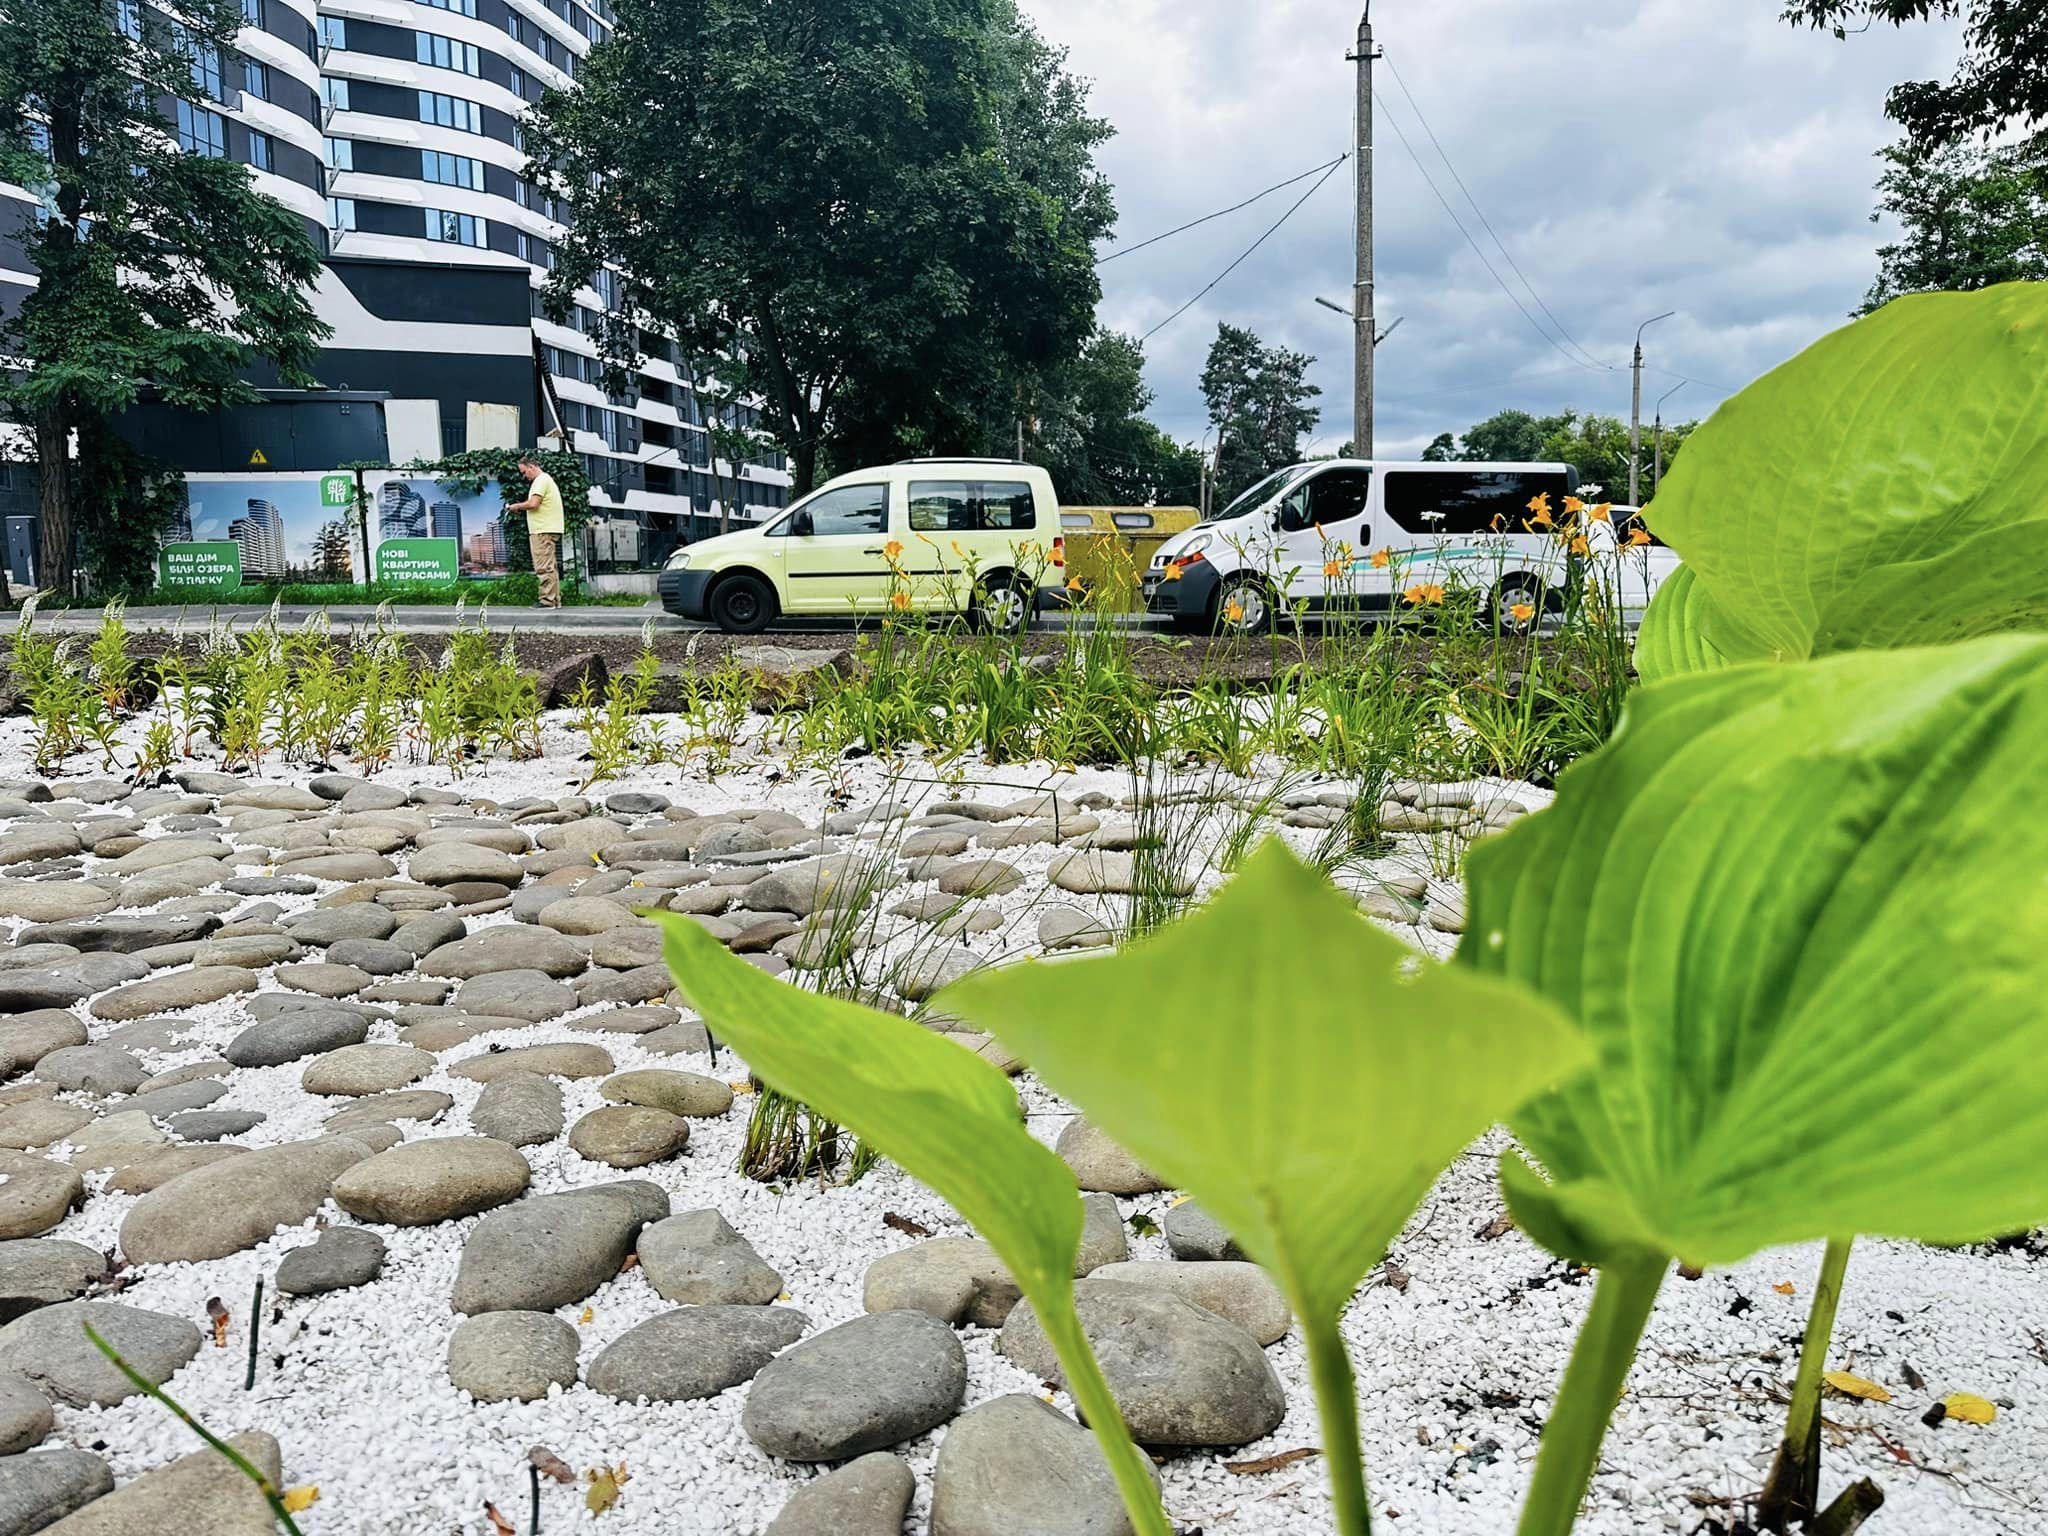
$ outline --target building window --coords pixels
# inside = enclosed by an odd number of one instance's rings
[[[248,163],[252,168],[267,172],[273,170],[273,144],[269,135],[252,130],[249,135]]]
[[[530,209],[533,205],[533,190],[529,182],[522,178],[515,179],[514,190],[515,200],[520,207]]]
[[[422,150],[422,179],[432,183],[482,190],[484,185],[483,164],[477,159],[431,150]]]
[[[270,79],[268,66],[252,59],[243,58],[241,62],[242,88],[245,95],[264,101],[270,100]]]
[[[220,114],[181,100],[176,103],[176,131],[179,144],[185,151],[211,158],[222,158],[226,151],[225,120]]]
[[[323,162],[329,169],[337,171],[353,171],[353,139],[326,137],[323,141]]]
[[[118,29],[122,35],[132,41],[141,42],[143,33],[141,11],[139,0],[116,0],[115,12]]]
[[[264,0],[241,0],[241,9],[244,23],[250,27],[263,28],[265,19]]]
[[[420,121],[474,133],[482,133],[481,108],[475,103],[441,93],[421,91],[418,95]]]
[[[475,46],[430,33],[420,32],[415,34],[417,63],[459,71],[472,76],[480,76],[479,52]]]
[[[173,22],[174,36],[182,50],[189,50],[191,54],[191,78],[195,90],[209,99],[220,100],[223,96],[222,60],[218,46],[209,41],[195,40],[187,29]]]
[[[349,79],[333,76],[322,76],[322,93],[325,104],[331,109],[338,111],[350,111]]]
[[[441,243],[452,243],[481,248],[487,244],[487,221],[465,213],[428,209],[425,213],[426,238]]]
[[[353,231],[357,228],[356,217],[356,207],[354,199],[329,197],[327,201],[329,229],[335,232]]]
[[[319,20],[319,39],[323,48],[345,51],[349,48],[346,19],[341,17],[321,16]]]
[[[468,16],[473,18],[477,15],[476,0],[420,0],[418,2],[443,10]]]
[[[522,38],[522,22],[517,13],[512,11],[508,8],[504,17],[504,26],[508,36],[515,42],[520,42]]]
[[[508,78],[509,88],[523,99],[528,95],[528,78],[525,71],[515,66],[508,66]]]

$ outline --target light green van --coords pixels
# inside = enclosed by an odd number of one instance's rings
[[[658,588],[665,610],[735,633],[756,633],[780,617],[884,615],[893,612],[967,612],[1000,630],[1020,629],[1040,606],[1052,606],[1063,594],[1059,510],[1050,476],[1039,466],[993,459],[920,459],[856,472],[833,479],[765,525],[723,534],[676,551],[661,574]]]

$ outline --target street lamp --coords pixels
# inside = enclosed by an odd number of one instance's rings
[[[1348,307],[1334,300],[1320,295],[1315,295],[1314,303],[1350,318],[1352,313]],[[1375,347],[1389,337],[1402,322],[1405,316],[1397,316],[1384,330],[1377,333],[1374,338]]]
[[[1630,437],[1629,504],[1639,506],[1641,380],[1643,365],[1642,335],[1649,326],[1672,317],[1677,312],[1665,312],[1642,322],[1637,330],[1632,360],[1633,387]]]
[[[1663,395],[1657,402],[1653,430],[1654,454],[1653,465],[1652,500],[1660,487],[1663,462],[1661,443],[1661,415],[1663,404],[1673,395],[1685,387],[1691,381],[1682,379]]]

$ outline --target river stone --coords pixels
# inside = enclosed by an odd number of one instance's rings
[[[193,950],[192,963],[203,966],[229,965],[251,970],[260,970],[271,965],[296,958],[304,953],[303,947],[287,934],[244,934],[226,937],[218,935],[198,943]]]
[[[1133,1529],[1111,1472],[1092,1433],[1043,1400],[1027,1394],[1014,1394],[987,1401],[962,1414],[945,1432],[934,1470],[929,1536],[1010,1536],[1027,1529],[1035,1536],[1132,1536]],[[1156,1488],[1159,1474],[1147,1461],[1143,1466]]]
[[[538,919],[541,925],[567,935],[592,935],[645,922],[627,906],[600,896],[572,896],[546,904]]]
[[[1048,909],[1040,915],[1037,931],[1040,945],[1049,952],[1073,949],[1109,947],[1115,943],[1116,934],[1102,919],[1075,908],[1062,906]]]
[[[286,929],[297,942],[314,947],[325,947],[350,938],[381,939],[392,937],[399,924],[397,916],[381,906],[367,902],[334,907],[316,907],[283,920]]]
[[[410,878],[425,884],[445,887],[475,881],[488,881],[509,887],[518,885],[523,877],[522,865],[509,854],[476,842],[450,840],[433,842],[416,850],[407,861],[407,873]],[[525,846],[525,838],[519,837],[520,846]]]
[[[1276,1285],[1257,1265],[1242,1261],[1187,1262],[1176,1260],[1148,1260],[1108,1263],[1094,1272],[1093,1279],[1156,1286],[1217,1314],[1245,1329],[1262,1346],[1273,1344],[1286,1335],[1292,1323],[1291,1309]]]
[[[617,1273],[642,1227],[669,1215],[668,1194],[649,1181],[620,1181],[556,1194],[532,1196],[481,1216],[465,1241],[453,1287],[452,1309],[464,1314],[517,1310],[547,1311],[581,1301]]]
[[[16,1151],[0,1150],[0,1240],[34,1237],[57,1225],[73,1208],[84,1203],[84,1186],[81,1174],[71,1167]]]
[[[909,1002],[922,1002],[952,983],[974,972],[983,965],[982,959],[964,948],[950,948],[942,950],[922,950],[906,956],[892,969],[891,980],[898,993]]]
[[[175,1009],[193,1007],[257,988],[257,979],[251,971],[239,966],[201,966],[157,976],[130,984],[97,998],[90,1007],[96,1017],[111,1020],[132,1020]]]
[[[47,1395],[23,1377],[10,1372],[0,1374],[0,1458],[12,1457],[41,1443],[54,1427],[53,1409]],[[7,1530],[4,1495],[0,1495],[0,1531]]]
[[[32,1067],[51,1051],[87,1044],[88,1032],[83,1022],[70,1013],[60,1009],[41,1009],[0,1020],[0,1077],[10,1077]]]
[[[131,1163],[169,1144],[167,1136],[147,1114],[124,1111],[93,1121],[70,1136],[71,1166],[84,1171],[110,1169]]]
[[[783,912],[802,917],[823,910],[850,905],[895,884],[898,876],[886,865],[867,855],[842,854],[792,863],[773,870],[749,883],[744,890],[743,905],[752,911]]]
[[[633,1043],[637,1049],[653,1054],[666,1056],[710,1053],[710,1042],[707,1028],[700,1019],[682,1020],[652,1032],[638,1036]]]
[[[565,1123],[562,1090],[554,1081],[532,1073],[515,1072],[499,1076],[485,1086],[468,1118],[474,1131],[514,1147],[543,1144],[553,1140],[562,1133]]]
[[[47,1530],[64,1518],[111,1494],[115,1482],[108,1464],[96,1454],[67,1448],[56,1448],[0,1459],[0,1536],[20,1536]]]
[[[1084,1118],[1078,1117],[1067,1126],[1058,1139],[1054,1150],[1069,1166],[1082,1189],[1127,1196],[1160,1191],[1166,1186],[1107,1136]]]
[[[673,1115],[702,1118],[721,1116],[733,1105],[733,1090],[727,1082],[690,1072],[665,1069],[641,1069],[618,1074],[601,1083],[599,1091],[609,1101],[664,1110]]]
[[[225,1059],[239,1067],[273,1066],[362,1043],[367,1036],[368,1022],[351,1012],[313,1008],[283,1014],[245,1029],[224,1048]]]
[[[761,1372],[748,1395],[740,1423],[750,1439],[774,1456],[800,1461],[839,1460],[913,1439],[953,1416],[964,1400],[968,1373],[963,1349],[949,1326],[920,1311],[894,1311],[863,1316],[829,1330],[787,1351]]]
[[[380,1275],[387,1249],[382,1237],[364,1227],[329,1227],[311,1244],[293,1249],[280,1260],[275,1277],[276,1290],[285,1295],[308,1296],[356,1287],[367,1283]]]
[[[33,924],[55,924],[66,923],[108,912],[116,905],[117,898],[98,884],[75,880],[41,881],[0,879],[0,917],[21,919]],[[55,936],[30,931],[31,941],[53,941]]]
[[[84,999],[94,990],[78,977],[48,970],[18,969],[0,973],[0,1013],[21,1013],[47,1009],[63,1009]]]
[[[109,1180],[108,1190],[125,1193],[145,1194],[194,1169],[206,1167],[247,1151],[244,1147],[229,1145],[200,1145],[196,1146],[173,1146],[144,1155],[136,1161],[117,1167]]]
[[[107,1259],[97,1251],[80,1243],[54,1239],[17,1239],[0,1242],[0,1323],[10,1322],[32,1310],[80,1298],[89,1285],[107,1275]]]
[[[1020,888],[1025,878],[1013,865],[995,858],[981,858],[947,865],[939,871],[938,886],[940,891],[954,897],[975,897],[1006,894]]]
[[[1048,868],[1048,878],[1055,887],[1077,894],[1133,894],[1138,888],[1140,875],[1134,854],[1096,849],[1089,849],[1056,858]],[[1175,896],[1189,895],[1193,889],[1193,878],[1180,869],[1161,869],[1155,861],[1144,873],[1146,884],[1161,886]]]
[[[369,1043],[346,1046],[316,1058],[302,1073],[301,1084],[307,1093],[340,1096],[368,1096],[401,1088],[431,1073],[438,1064],[432,1054],[406,1045]]]
[[[344,998],[352,996],[371,983],[371,974],[352,966],[324,962],[278,965],[273,973],[274,978],[282,987],[324,998]]]
[[[58,1049],[42,1057],[36,1064],[33,1074],[38,1081],[50,1083],[61,1091],[81,1091],[103,1097],[135,1093],[150,1074],[137,1058],[118,1048],[104,1044],[86,1044]]]
[[[763,1536],[899,1536],[916,1486],[914,1475],[901,1458],[883,1451],[863,1456],[801,1488],[785,1503]]]
[[[675,1008],[657,1004],[610,1009],[569,1022],[567,1027],[580,1031],[645,1035],[665,1028],[676,1023],[681,1016]],[[638,972],[621,973],[631,977]]]
[[[389,940],[365,939],[344,939],[329,946],[326,953],[330,963],[355,969],[371,976],[382,977],[401,975],[414,969],[417,957],[408,950]]]
[[[620,1169],[635,1168],[672,1157],[686,1148],[689,1138],[689,1121],[664,1110],[635,1105],[611,1105],[587,1113],[569,1131],[569,1146],[586,1158]]]
[[[550,1313],[530,1311],[498,1311],[465,1318],[455,1328],[449,1342],[447,1364],[450,1381],[481,1402],[528,1401],[546,1397],[551,1387],[568,1388],[576,1383],[580,1342],[575,1328]]]
[[[166,1124],[171,1133],[181,1141],[192,1143],[215,1142],[227,1137],[244,1134],[264,1122],[268,1118],[264,1112],[244,1109],[211,1109],[184,1112],[171,1117]]]
[[[0,1148],[23,1150],[47,1147],[69,1136],[95,1118],[91,1111],[78,1106],[49,1099],[28,1100],[0,1111]]]
[[[487,1083],[508,1074],[518,1072],[575,1079],[603,1076],[612,1073],[615,1064],[610,1054],[600,1047],[585,1043],[559,1043],[493,1051],[469,1058],[450,1068],[450,1076]]]
[[[863,1305],[870,1314],[912,1309],[953,1325],[1000,1326],[1021,1298],[1021,1290],[990,1244],[970,1237],[939,1237],[884,1255],[869,1265],[863,1283]]]
[[[80,853],[84,844],[77,832],[57,822],[43,819],[12,828],[0,837],[0,865],[9,865],[38,860],[64,858]]]
[[[198,1354],[200,1330],[180,1317],[104,1301],[69,1301],[34,1310],[0,1328],[0,1370],[13,1370],[45,1389],[57,1402],[75,1407],[113,1405],[139,1391],[86,1337],[82,1328],[88,1324],[142,1376],[159,1386]]]
[[[527,1161],[511,1146],[484,1136],[431,1138],[400,1144],[346,1169],[334,1182],[333,1197],[339,1207],[362,1220],[402,1226],[423,1226],[467,1216],[506,1203],[525,1191],[531,1179]]]
[[[413,1121],[430,1125],[453,1107],[453,1097],[438,1090],[406,1089],[361,1097],[328,1117],[322,1127],[330,1134],[349,1135],[358,1129],[399,1121]]]
[[[421,959],[419,969],[425,974],[465,980],[497,972],[537,970],[555,978],[577,975],[587,965],[584,954],[568,937],[524,924],[498,924],[432,950]]]
[[[704,1209],[674,1215],[643,1230],[636,1246],[642,1272],[656,1292],[666,1300],[690,1304],[765,1304],[775,1301],[783,1292],[783,1277],[761,1259],[749,1243],[714,1209]]]
[[[207,1078],[161,1087],[149,1087],[113,1106],[122,1112],[140,1112],[158,1120],[183,1112],[202,1109],[226,1095],[229,1085],[215,1078]]]
[[[464,1013],[516,1019],[528,1023],[538,1023],[555,1018],[579,1006],[576,991],[538,970],[512,970],[495,972],[463,981],[456,991],[452,1005]]]
[[[1164,1235],[1171,1251],[1176,1259],[1190,1262],[1240,1260],[1246,1257],[1229,1233],[1198,1202],[1186,1201],[1167,1209],[1161,1223]]]
[[[141,1197],[123,1220],[120,1237],[122,1251],[131,1263],[198,1261],[234,1254],[268,1239],[281,1226],[296,1226],[312,1217],[330,1194],[334,1180],[344,1170],[371,1155],[366,1145],[349,1137],[331,1136],[253,1150],[188,1171]]]
[[[596,966],[613,970],[631,970],[664,961],[660,930],[650,923],[608,930],[593,937],[590,947],[590,958]]]
[[[181,1536],[271,1536],[277,1527],[267,1502],[254,1483],[224,1457],[209,1447],[203,1447],[140,1476],[51,1527],[46,1536],[157,1536],[161,1533],[177,1533]],[[227,1438],[227,1442],[277,1486],[284,1482],[279,1442],[266,1432],[251,1430]]]
[[[221,926],[219,916],[205,913],[160,913],[152,914],[115,914],[28,928],[17,936],[19,942],[55,942],[68,944],[87,952],[113,952],[132,953],[165,945],[194,941],[202,938]]]
[[[1156,1287],[1090,1278],[1076,1283],[1075,1300],[1083,1328],[1134,1439],[1144,1445],[1239,1446],[1264,1437],[1277,1427],[1287,1411],[1282,1387],[1255,1339],[1242,1328],[1215,1313]],[[1043,1379],[1064,1384],[1062,1369],[1027,1298],[1014,1309],[999,1335],[998,1348],[1013,1364]]]
[[[388,934],[389,942],[407,951],[416,958],[457,941],[465,936],[466,924],[463,918],[445,912],[424,912],[413,916]]]
[[[577,983],[577,998],[580,1004],[640,1004],[653,1002],[665,997],[675,983],[665,964],[651,964],[626,971],[594,970]]]
[[[602,1351],[593,1362],[585,1378],[591,1389],[622,1401],[674,1402],[709,1397],[754,1378],[780,1351],[799,1340],[810,1324],[805,1314],[785,1307],[733,1306],[688,1306],[661,1313],[635,1326]]]

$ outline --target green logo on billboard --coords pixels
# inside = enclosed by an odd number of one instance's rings
[[[451,538],[398,538],[381,541],[376,550],[376,579],[383,582],[434,583],[455,581],[459,575],[458,540]]]
[[[354,484],[352,476],[345,474],[329,474],[320,478],[322,508],[351,508],[354,504]]]
[[[158,580],[160,586],[232,589],[241,585],[241,546],[234,541],[205,541],[201,542],[176,542],[164,545],[159,552]]]

